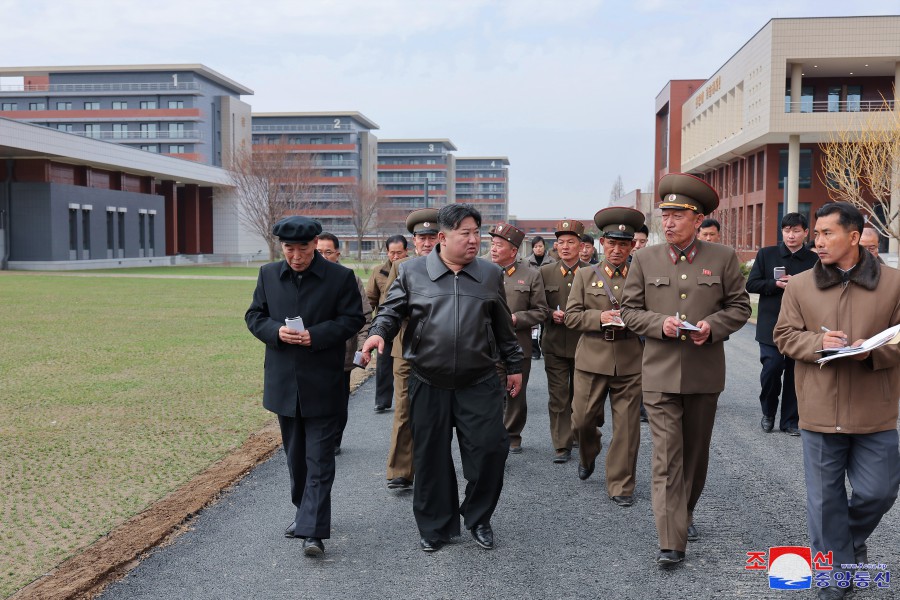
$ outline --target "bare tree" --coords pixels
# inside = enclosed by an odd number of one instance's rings
[[[892,190],[900,189],[900,114],[886,101],[881,111],[860,113],[855,127],[849,130],[832,131],[828,141],[820,144],[822,155],[822,172],[818,175],[828,191],[830,199],[851,203],[867,215],[869,223],[881,234],[900,241],[900,198],[895,197],[892,205]]]
[[[377,188],[360,181],[344,186],[342,191],[348,199],[350,208],[350,218],[356,232],[357,246],[357,260],[362,258],[363,238],[378,227],[378,212],[384,205],[382,198]]]
[[[270,261],[276,259],[278,248],[277,240],[271,233],[273,225],[288,213],[306,211],[315,206],[314,191],[322,172],[317,166],[315,155],[291,152],[288,147],[277,145],[256,146],[252,151],[243,148],[235,153],[230,170],[230,177],[238,198],[238,219],[242,226],[263,238],[267,243]]]
[[[621,175],[618,175],[614,183],[610,192],[609,201],[609,205],[611,205],[625,195],[624,185],[622,180]]]

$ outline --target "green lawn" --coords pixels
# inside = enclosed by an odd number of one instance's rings
[[[191,478],[236,447],[272,417],[261,406],[263,347],[246,329],[243,318],[255,284],[251,281],[69,277],[28,274],[0,274],[0,331],[4,332],[0,352],[0,501],[0,599],[7,596]]]
[[[266,263],[250,263],[250,266],[223,265],[197,265],[136,267],[112,269],[104,269],[66,272],[69,273],[128,274],[199,276],[256,277],[260,266]],[[371,272],[373,266],[380,264],[369,261],[358,263],[354,259],[341,261],[365,281]]]

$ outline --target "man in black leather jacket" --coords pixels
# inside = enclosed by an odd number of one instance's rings
[[[366,355],[395,336],[404,318],[410,318],[403,339],[403,358],[410,362],[409,392],[416,477],[413,510],[421,536],[420,547],[428,553],[436,550],[460,532],[459,514],[477,543],[486,550],[494,547],[490,520],[500,495],[510,441],[503,423],[504,394],[494,365],[501,360],[506,363],[508,392],[514,396],[520,391],[523,354],[516,340],[499,267],[476,257],[480,243],[481,214],[469,204],[455,204],[443,207],[438,214],[438,245],[430,255],[403,262],[377,314],[362,352]],[[450,444],[454,425],[458,436],[464,473],[467,480],[466,497],[460,507]]]

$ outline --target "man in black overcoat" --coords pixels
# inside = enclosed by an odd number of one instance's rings
[[[296,508],[295,519],[285,532],[285,536],[302,538],[306,556],[320,556],[325,552],[322,540],[330,537],[331,502],[330,495],[335,473],[334,448],[342,402],[345,341],[356,334],[365,323],[360,296],[352,270],[326,260],[315,251],[322,226],[316,221],[300,215],[281,219],[273,228],[273,234],[279,238],[285,260],[261,266],[252,302],[245,315],[247,326],[254,336],[266,344],[263,406],[278,415],[291,483],[291,498]],[[302,330],[287,327],[284,320],[300,316],[304,322]]]

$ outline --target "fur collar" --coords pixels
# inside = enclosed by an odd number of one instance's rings
[[[861,260],[857,264],[849,273],[849,281],[871,291],[876,289],[880,278],[880,265],[873,255],[864,249],[859,247]],[[815,284],[818,289],[826,289],[842,283],[843,274],[835,265],[824,265],[818,261],[813,268]]]

